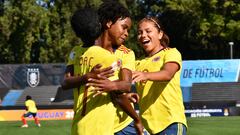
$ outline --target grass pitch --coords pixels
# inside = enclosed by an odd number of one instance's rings
[[[188,130],[187,135],[240,135],[240,116],[232,116],[230,117],[216,117],[188,118]],[[34,123],[34,121],[28,121],[29,128],[20,128],[21,124],[22,125],[21,121],[9,122],[0,122],[0,135],[68,135],[70,134],[71,124],[71,120],[57,120],[53,121],[41,121],[41,123],[42,127],[37,127]]]
[[[188,135],[240,135],[240,116],[230,116],[228,117],[211,117],[193,118],[188,118]]]
[[[0,135],[70,135],[71,125],[71,120],[54,120],[45,121],[47,120],[41,121],[40,119],[41,127],[37,127],[34,122],[35,121],[27,121],[29,126],[28,128],[21,128],[22,123],[21,121],[1,122],[0,123]]]

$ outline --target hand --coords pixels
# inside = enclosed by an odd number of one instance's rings
[[[99,77],[100,79],[89,78],[88,80],[88,84],[87,82],[86,86],[92,86],[96,88],[91,91],[98,91],[109,92],[113,90],[115,90],[115,83],[114,81],[110,81],[109,79],[103,77]]]
[[[133,77],[132,81],[133,83],[138,82],[146,82],[148,80],[146,72],[133,71],[132,74],[132,79]]]
[[[99,95],[103,95],[101,94],[105,92],[104,91],[100,91],[99,88],[94,88],[96,89],[90,90],[94,92],[94,95],[92,97],[94,98]]]
[[[124,93],[129,100],[134,103],[140,102],[139,101],[139,95],[136,93]]]
[[[115,72],[113,71],[111,66],[101,69],[102,65],[100,64],[98,64],[94,66],[90,72],[86,74],[86,79],[88,80],[89,78],[100,79],[105,79],[114,75],[113,73]]]

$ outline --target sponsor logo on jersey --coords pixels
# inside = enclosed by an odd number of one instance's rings
[[[160,60],[160,56],[158,56],[154,58],[153,57],[152,62],[156,62]]]

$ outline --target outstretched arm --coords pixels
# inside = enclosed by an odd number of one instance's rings
[[[169,62],[167,63],[166,63],[160,71],[154,72],[147,72],[133,71],[133,82],[145,81],[149,80],[154,81],[168,81],[172,79],[175,74],[179,69],[180,67],[178,63],[174,62]]]
[[[143,133],[143,126],[140,118],[131,104],[129,99],[133,96],[130,96],[129,97],[130,93],[123,93],[121,94],[116,96],[116,98],[114,98],[115,102],[120,106],[122,110],[128,114],[134,121],[134,123],[136,130],[138,134],[138,135],[142,135]],[[132,74],[130,70],[126,69],[122,69],[121,72],[121,78],[122,80],[127,82],[131,84],[132,78]],[[131,85],[130,88],[128,89],[131,89]],[[136,101],[138,100],[137,98]]]
[[[121,69],[121,73],[120,80],[116,81],[111,81],[106,78],[98,79],[89,79],[89,83],[87,83],[87,86],[92,86],[97,87],[96,91],[107,92],[109,92],[111,96],[112,100],[113,103],[117,105],[134,120],[135,127],[138,134],[138,135],[142,135],[143,131],[143,125],[142,125],[140,117],[138,115],[131,104],[130,101],[138,101],[138,98],[135,99],[134,97],[136,97],[136,94],[129,93],[131,88],[132,75],[132,71],[129,70],[124,68],[125,69]],[[95,96],[100,94],[98,93]]]
[[[121,69],[121,75],[120,77],[121,81],[115,81],[111,82],[110,80],[95,80],[95,86],[100,87],[106,90],[108,90],[110,89],[110,94],[112,98],[112,101],[116,104],[126,113],[134,120],[134,124],[138,135],[142,135],[143,133],[143,126],[140,118],[134,109],[130,102],[131,101],[138,101],[138,97],[137,94],[129,93],[128,93],[131,89],[132,73],[130,70],[123,68],[125,69]],[[121,93],[125,91],[127,93]],[[111,91],[112,90],[118,90],[116,91]],[[116,84],[114,85],[110,86],[112,85],[110,84]],[[135,97],[137,98],[134,98]]]
[[[133,107],[130,102],[130,99],[128,98],[132,98],[132,93],[128,93],[118,94],[115,92],[110,92],[111,94],[112,99],[115,104],[119,105],[120,108],[131,117],[134,121],[134,125],[136,129],[137,133],[137,135],[142,135],[143,133],[143,126],[140,118]],[[136,101],[139,99],[135,99]]]

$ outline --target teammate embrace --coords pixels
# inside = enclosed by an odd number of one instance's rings
[[[64,81],[62,85],[63,89],[74,88],[74,117],[72,127],[72,135],[124,135],[147,134],[143,130],[143,124],[150,134],[155,134],[160,135],[171,134],[175,135],[180,134],[186,134],[186,119],[184,115],[184,109],[180,86],[181,56],[177,49],[168,47],[169,40],[167,36],[164,32],[159,22],[156,18],[145,18],[140,21],[138,25],[138,40],[146,52],[148,57],[140,61],[136,61],[136,70],[135,67],[135,57],[134,52],[123,45],[128,36],[128,32],[131,26],[131,18],[128,10],[118,2],[107,0],[102,3],[97,12],[92,8],[86,7],[75,12],[71,19],[71,24],[76,35],[82,39],[83,45],[75,47],[70,54]],[[130,101],[134,103],[139,101],[140,107],[140,118],[134,109]],[[135,81],[138,94],[131,92],[131,83]]]

